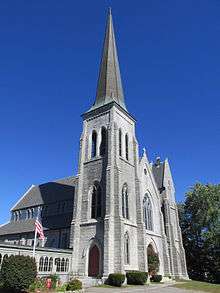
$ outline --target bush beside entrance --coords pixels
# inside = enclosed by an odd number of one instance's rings
[[[108,284],[113,286],[120,287],[121,287],[125,280],[125,275],[120,273],[112,273],[114,274],[109,274],[107,282]]]
[[[127,284],[132,285],[144,285],[146,282],[148,277],[148,273],[147,272],[135,271],[131,271],[126,273],[127,280]]]
[[[155,282],[160,282],[162,279],[162,275],[153,275],[150,279],[150,281]]]

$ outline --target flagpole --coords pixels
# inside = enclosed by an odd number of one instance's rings
[[[36,245],[37,237],[37,230],[35,227],[35,233],[34,240],[33,253],[33,259],[35,256]]]
[[[34,244],[33,249],[33,259],[35,256],[36,247],[37,237],[37,231],[36,226],[34,226],[35,228]],[[38,220],[40,210],[39,206],[38,208],[37,213],[37,218]]]

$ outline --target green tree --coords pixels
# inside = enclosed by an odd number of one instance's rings
[[[154,275],[158,272],[159,268],[159,258],[157,253],[153,253],[155,254],[149,254],[148,257],[148,271],[149,275]]]
[[[196,280],[202,280],[219,283],[220,281],[220,184],[216,185],[209,184],[205,185],[197,183],[186,194],[186,198],[185,202],[178,205],[179,210],[180,224],[182,230],[183,242],[185,248],[187,265],[189,277]]]
[[[17,291],[21,291],[25,289],[28,289],[31,284],[32,283],[33,283],[36,277],[37,273],[37,269],[36,264],[34,259],[28,256],[16,255],[12,255],[2,261],[4,262],[2,264],[0,278],[4,288],[13,289],[11,290]]]

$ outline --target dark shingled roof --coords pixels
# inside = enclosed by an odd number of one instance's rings
[[[162,192],[164,188],[163,184],[164,176],[164,162],[161,162],[159,158],[157,158],[156,163],[155,162],[152,166],[152,172],[154,176],[157,186],[160,192]]]
[[[72,219],[72,212],[73,208],[75,187],[77,184],[78,177],[68,177],[63,179],[57,180],[54,182],[50,182],[36,186],[32,186],[17,203],[12,209],[14,211],[31,207],[42,205],[44,204],[49,205],[56,202],[63,201],[71,201],[71,207],[66,213],[42,217],[42,224],[45,230],[52,229],[57,229],[66,228],[70,227]],[[1,226],[0,227],[0,236],[7,235],[25,233],[34,231],[34,225],[35,219],[25,219],[27,220],[12,221]]]
[[[34,231],[34,225],[35,219],[28,219],[30,220],[19,221],[15,222],[13,221],[5,224],[0,227],[0,235],[15,234],[21,233],[25,233],[29,232]]]
[[[32,186],[25,194],[16,204],[12,209],[12,211],[22,209],[39,205],[48,204],[61,200],[65,200],[72,199],[74,194],[74,188],[77,183],[77,177],[68,177],[63,179],[57,180],[54,182],[50,182],[43,184],[35,186]]]
[[[6,235],[17,234],[23,233],[34,232],[34,227],[35,219],[27,219],[29,220],[13,221],[12,221],[1,226],[0,229],[0,236]],[[72,213],[68,213],[68,214],[49,216],[42,219],[42,224],[44,228],[44,230],[53,229],[57,229],[66,228],[70,227],[70,226],[72,219]]]

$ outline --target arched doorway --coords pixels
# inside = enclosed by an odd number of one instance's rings
[[[154,248],[152,244],[149,244],[147,248],[147,252],[148,266],[148,272],[150,276],[153,275],[154,275],[159,271],[159,267],[160,265],[158,253],[156,253]]]
[[[89,251],[89,261],[88,272],[88,276],[95,277],[97,277],[99,275],[100,271],[100,253],[98,248],[97,245],[95,245],[91,247]]]

